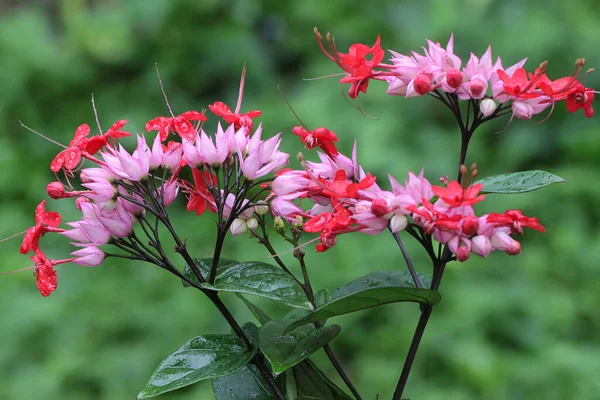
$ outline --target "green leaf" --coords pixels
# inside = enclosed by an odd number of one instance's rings
[[[272,400],[274,396],[266,380],[254,365],[248,364],[234,374],[213,379],[212,384],[214,393],[216,400]]]
[[[539,170],[527,171],[498,175],[482,179],[476,182],[485,185],[480,193],[490,193],[507,194],[522,193],[539,189],[554,183],[567,183],[564,179],[548,172]]]
[[[264,311],[254,304],[245,298],[242,294],[238,293],[236,293],[237,297],[239,297],[246,306],[252,313],[261,325],[263,325],[267,322],[271,320],[271,319]]]
[[[321,290],[317,291],[314,297],[315,303],[315,305],[317,308],[331,301],[331,295],[327,289],[319,289]]]
[[[138,400],[152,397],[193,384],[201,380],[225,376],[236,372],[250,361],[254,355],[254,351],[248,351],[240,339],[232,335],[204,335],[195,338],[188,342],[164,360],[160,364],[151,377],[147,385],[138,396]]]
[[[353,399],[327,378],[325,374],[318,369],[310,360],[305,360],[286,372],[286,374],[293,376],[297,392],[296,393],[298,400],[318,399],[321,400],[351,400]]]
[[[340,332],[341,328],[337,325],[333,325],[317,329],[311,325],[305,325],[286,333],[284,331],[291,321],[287,320],[281,320],[279,321],[270,321],[260,328],[259,335],[259,346],[264,355],[269,359],[275,374],[279,374],[291,367],[297,364],[328,343]]]
[[[218,267],[214,285],[206,283],[200,285],[209,290],[240,293],[264,297],[295,308],[306,309],[312,309],[302,289],[293,278],[278,267],[261,262],[240,262],[229,260],[220,260]],[[205,278],[209,276],[212,263],[212,259],[197,259],[196,262]],[[183,273],[190,279],[197,281],[191,269],[187,265]]]
[[[359,278],[336,290],[332,295],[331,301],[319,307],[315,311],[300,318],[290,325],[285,331],[288,331],[308,323],[390,303],[399,302],[415,302],[430,305],[436,305],[441,299],[441,295],[437,291],[416,288],[409,273],[405,271],[378,271]],[[429,278],[422,277],[422,284],[429,287],[430,282]]]

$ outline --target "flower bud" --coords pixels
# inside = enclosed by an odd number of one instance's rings
[[[61,199],[67,197],[68,197],[65,192],[64,187],[64,186],[61,182],[57,181],[53,182],[52,182],[47,185],[47,194],[53,199]]]
[[[447,73],[446,78],[447,85],[454,89],[458,88],[462,83],[463,79],[463,75],[461,71],[457,70],[452,70]]]
[[[510,237],[507,233],[503,232],[497,232],[490,238],[490,242],[493,248],[503,251],[510,255],[515,255],[520,253],[521,249],[520,243]]]
[[[230,228],[232,235],[240,235],[246,232],[248,227],[246,221],[242,219],[238,218],[236,218],[233,222]]]
[[[396,233],[406,228],[407,224],[408,224],[408,220],[406,216],[401,214],[395,214],[391,219],[389,225],[392,232],[392,233]]]
[[[431,83],[431,78],[429,75],[425,74],[420,74],[415,78],[413,83],[415,92],[419,94],[419,95],[423,95],[428,93],[433,89]]]
[[[100,265],[103,261],[105,257],[105,253],[96,246],[91,245],[87,245],[81,249],[73,252],[70,254],[77,257],[76,259],[72,261],[75,264],[86,266],[96,266]]]
[[[303,226],[304,222],[303,218],[299,215],[295,217],[295,222],[292,223],[292,226],[297,229],[301,230]]]
[[[472,248],[472,252],[484,258],[488,256],[492,249],[492,246],[488,237],[484,235],[477,235],[471,239]]]
[[[378,217],[382,217],[390,211],[387,202],[382,198],[377,198],[371,202],[371,211],[374,215]]]
[[[479,219],[475,216],[465,216],[467,217],[463,217],[461,225],[463,234],[467,236],[470,236],[475,234],[479,228]]]
[[[512,108],[513,114],[516,118],[524,120],[527,120],[531,118],[533,114],[533,107],[529,104],[523,101],[514,101],[512,104]]]
[[[285,233],[285,225],[282,218],[280,216],[276,216],[274,219],[274,225],[275,229],[278,233],[283,234]]]
[[[487,92],[488,85],[487,81],[480,79],[476,77],[472,77],[470,83],[469,82],[469,87],[470,93],[472,98],[476,99],[480,99],[484,97],[486,90]]]
[[[497,107],[497,106],[494,100],[488,98],[482,100],[479,107],[482,114],[486,117],[494,113]]]
[[[258,203],[254,208],[254,212],[258,215],[262,215],[266,214],[269,210],[269,208],[268,204],[264,203]]]
[[[251,230],[253,230],[257,228],[259,226],[258,221],[256,218],[252,217],[246,221],[247,228]]]

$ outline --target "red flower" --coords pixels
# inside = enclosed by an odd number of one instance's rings
[[[569,95],[566,99],[566,106],[568,111],[572,113],[583,108],[585,117],[590,118],[594,115],[594,111],[592,105],[594,98],[594,93],[593,89],[586,88],[580,83]]]
[[[146,123],[145,130],[149,132],[157,130],[160,136],[160,141],[165,141],[172,130],[173,130],[181,137],[192,142],[195,140],[197,133],[195,128],[191,121],[196,121],[205,122],[208,117],[197,111],[187,111],[175,117],[171,118],[160,116],[151,120]]]
[[[524,216],[520,210],[507,210],[504,214],[492,213],[488,215],[487,222],[501,226],[505,226],[510,228],[513,234],[519,234],[523,232],[523,227],[527,227],[541,232],[545,232],[544,227],[539,223],[537,218]]]
[[[483,187],[483,184],[475,184],[465,189],[456,181],[451,181],[446,188],[435,186],[432,187],[434,194],[451,207],[469,206],[484,200],[485,195],[477,196]]]
[[[334,159],[339,153],[334,143],[339,141],[335,133],[323,127],[315,129],[314,131],[307,130],[300,126],[297,126],[292,129],[292,134],[299,136],[307,149],[312,149],[319,146],[330,158]]]
[[[379,34],[373,47],[363,44],[355,44],[351,45],[347,54],[338,52],[335,43],[328,34],[327,38],[328,42],[329,52],[324,48],[321,35],[315,27],[315,32],[319,46],[325,55],[331,60],[337,63],[348,75],[340,80],[341,83],[351,83],[351,87],[349,90],[349,97],[356,98],[360,92],[366,93],[369,80],[377,76],[373,69],[379,66],[385,55],[384,51],[380,45],[380,38]]]
[[[355,222],[351,217],[351,213],[339,203],[333,200],[334,209],[334,213],[326,212],[313,217],[304,223],[303,227],[304,231],[311,233],[320,232],[320,242],[316,246],[317,252],[323,252],[334,246],[336,242],[336,235],[358,230],[361,226],[354,226]]]
[[[531,99],[539,97],[543,95],[543,93],[531,91],[531,89],[535,89],[538,81],[543,74],[542,70],[537,68],[535,74],[530,74],[531,81],[528,78],[527,73],[524,68],[519,68],[509,77],[504,71],[499,69],[497,73],[504,85],[504,92],[509,95],[523,99]]]
[[[118,121],[104,134],[88,138],[91,131],[89,125],[83,124],[76,129],[73,140],[70,142],[69,147],[59,153],[51,163],[50,167],[52,171],[56,173],[63,168],[70,172],[77,168],[81,160],[82,156],[93,155],[99,151],[103,147],[109,144],[109,139],[115,139],[131,135],[130,133],[119,130],[128,122],[125,120]]]
[[[224,103],[220,102],[216,102],[213,104],[208,106],[211,112],[218,116],[223,117],[224,120],[230,124],[233,124],[235,129],[238,130],[242,127],[246,127],[250,132],[253,127],[253,123],[252,119],[256,118],[262,114],[262,112],[258,110],[250,111],[246,113],[236,113],[232,112],[230,108]]]
[[[59,213],[55,212],[45,212],[45,199],[36,206],[35,218],[36,224],[27,230],[20,248],[20,254],[26,254],[32,251],[39,251],[39,239],[46,233],[54,230],[60,225],[61,217]]]
[[[186,207],[188,211],[195,211],[197,215],[202,215],[208,207],[211,212],[217,212],[214,203],[214,199],[208,188],[206,183],[209,182],[212,186],[216,185],[216,176],[207,171],[202,172],[194,168],[192,169],[194,184],[193,186],[188,184],[186,188],[189,195],[189,199]]]
[[[36,251],[35,255],[30,258],[36,264],[35,272],[36,284],[42,296],[47,297],[57,288],[57,275],[55,269],[54,271],[52,261],[47,259],[45,255],[40,251]]]

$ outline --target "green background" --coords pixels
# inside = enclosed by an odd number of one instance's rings
[[[243,110],[262,109],[265,133],[285,132],[285,150],[293,154],[303,149],[290,130],[297,123],[275,88],[280,85],[297,112],[310,127],[326,126],[339,134],[342,151],[349,152],[356,137],[360,162],[384,182],[388,172],[403,180],[409,170],[417,172],[424,166],[428,179],[455,174],[459,135],[448,111],[431,97],[407,99],[385,96],[385,84],[372,81],[368,95],[360,98],[362,108],[378,120],[367,119],[345,101],[337,78],[313,81],[301,79],[340,72],[318,49],[312,31],[314,26],[334,33],[341,51],[356,42],[372,44],[380,32],[383,46],[403,53],[420,47],[429,38],[444,43],[454,31],[456,52],[466,61],[470,50],[481,56],[490,42],[506,66],[529,56],[528,69],[549,59],[548,74],[554,78],[571,74],[576,57],[587,57],[589,67],[599,66],[600,12],[595,1],[392,1],[372,2],[341,0],[281,2],[261,1],[135,0],[121,1],[63,0],[0,2],[0,238],[31,226],[35,204],[46,197],[45,185],[54,178],[47,165],[60,149],[21,128],[18,120],[66,145],[79,123],[95,124],[90,99],[93,92],[104,130],[119,118],[129,119],[128,130],[142,132],[146,120],[167,113],[153,68],[158,63],[175,113],[202,108],[216,100],[234,104],[242,64],[249,65]],[[585,119],[581,111],[570,115],[561,103],[545,124],[516,121],[502,134],[507,118],[483,126],[473,139],[468,161],[478,163],[481,176],[528,169],[544,169],[564,177],[569,183],[518,196],[491,196],[477,209],[482,212],[518,208],[539,218],[549,231],[545,234],[529,231],[522,239],[523,253],[513,258],[501,253],[449,266],[441,288],[443,299],[432,316],[405,394],[414,400],[529,399],[597,399],[600,395],[600,289],[599,201],[600,197],[600,139],[597,118]],[[108,261],[98,268],[60,266],[58,291],[42,299],[29,272],[0,277],[0,399],[134,399],[160,360],[197,334],[226,332],[228,328],[207,300],[155,266]],[[401,303],[337,318],[343,329],[332,345],[365,399],[390,399],[418,316],[418,306]],[[314,285],[332,290],[357,277],[379,269],[405,268],[392,237],[352,234],[339,237],[337,246],[322,255],[309,250],[307,258]],[[185,214],[183,196],[172,209],[177,228],[198,258],[212,255],[214,216]],[[226,258],[267,261],[266,252],[245,237],[230,238],[223,253]],[[4,272],[29,265],[29,260],[18,253],[19,238],[0,244],[0,266]],[[165,399],[212,399],[210,382],[166,395]],[[47,234],[41,244],[51,258],[64,258],[70,250],[67,240]],[[79,218],[71,201],[50,202],[48,208],[62,212],[66,222]],[[430,273],[425,253],[410,241],[409,247],[420,272]],[[241,322],[252,318],[235,299],[224,296]],[[332,371],[321,351],[313,358],[325,371]],[[596,74],[586,79],[586,85],[600,87]],[[259,304],[281,315],[266,301]],[[277,243],[278,252],[289,248]]]

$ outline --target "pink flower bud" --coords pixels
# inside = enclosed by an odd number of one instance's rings
[[[78,257],[72,261],[75,264],[86,266],[96,266],[100,265],[103,261],[105,256],[104,252],[97,247],[98,246],[88,245],[79,250],[72,252],[71,255]]]
[[[97,219],[110,234],[118,238],[127,237],[133,232],[133,220],[130,214],[125,209],[123,206],[123,199],[118,199],[116,209],[108,211],[95,208]]]
[[[467,260],[470,256],[470,252],[468,248],[464,246],[460,246],[457,250],[456,255],[457,259],[459,262],[463,262]]]
[[[476,99],[480,99],[483,98],[487,90],[488,86],[488,82],[478,77],[473,77],[470,82],[469,85],[469,90],[472,98]]]
[[[458,70],[450,70],[446,75],[446,81],[448,85],[449,86],[454,89],[458,88],[462,83],[463,79],[463,73]]]
[[[388,206],[387,201],[382,198],[378,198],[374,200],[373,200],[371,204],[371,211],[374,215],[378,217],[382,217],[386,214],[390,212],[390,208]]]
[[[472,252],[484,258],[488,256],[492,249],[492,246],[488,237],[483,235],[477,235],[471,239],[472,248]]]
[[[482,114],[486,117],[487,117],[494,113],[497,107],[497,106],[494,100],[487,98],[489,99],[483,99],[480,104],[480,110]]]
[[[521,249],[520,243],[510,237],[506,232],[498,231],[490,238],[490,242],[493,248],[503,251],[510,255],[515,255],[520,253]]]
[[[419,94],[419,95],[423,95],[429,93],[432,89],[431,81],[431,77],[429,75],[425,74],[419,74],[414,80],[414,84],[413,82],[415,92]]]
[[[462,220],[461,225],[462,229],[462,233],[467,236],[471,236],[475,234],[479,228],[479,219],[475,216],[465,216]]]
[[[165,206],[168,206],[173,203],[177,196],[179,187],[177,183],[177,181],[172,181],[174,182],[164,184],[161,190],[164,191],[163,196],[163,201]]]
[[[516,118],[524,120],[529,120],[532,116],[534,111],[531,105],[523,101],[514,101],[512,104],[512,108],[513,114]]]

